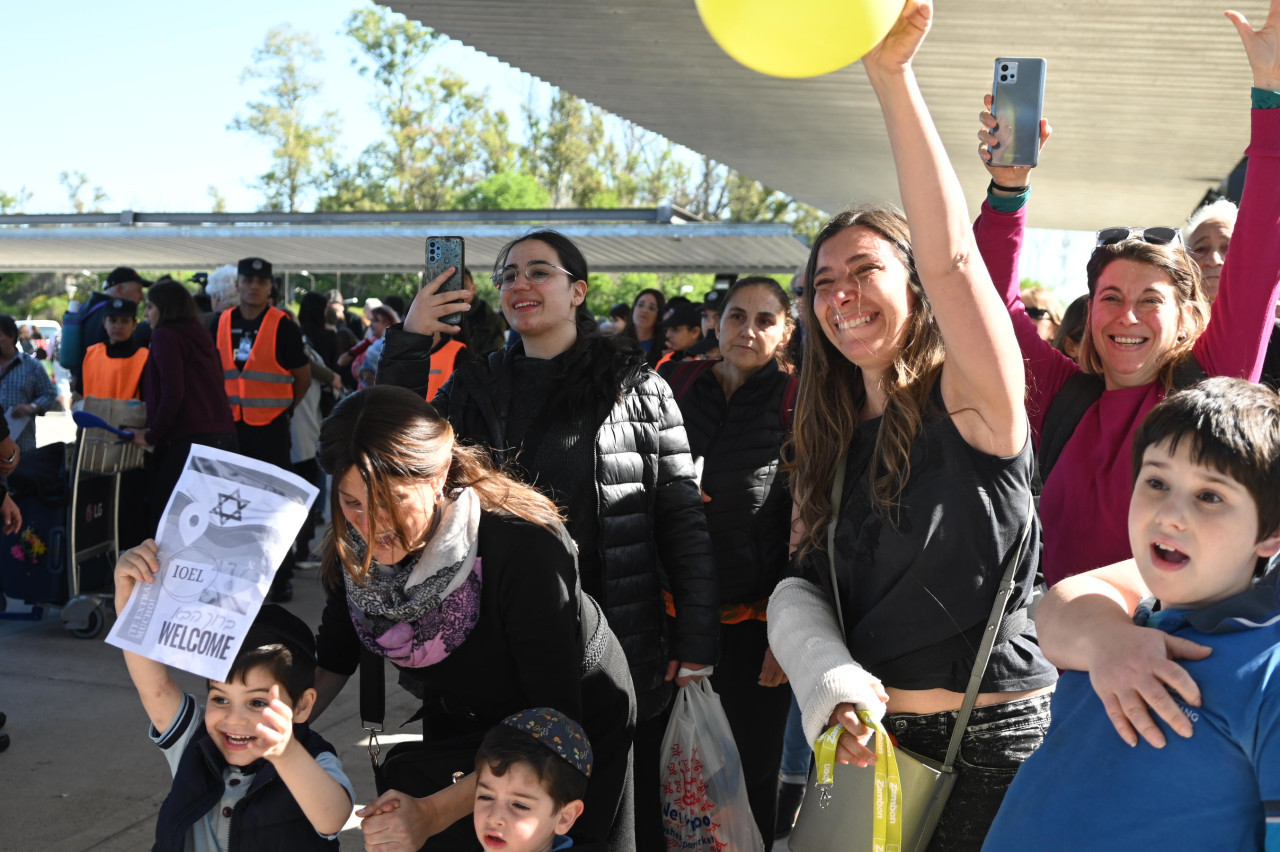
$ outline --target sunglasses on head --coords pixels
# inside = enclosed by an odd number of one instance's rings
[[[1097,239],[1096,247],[1115,245],[1131,239],[1138,239],[1151,245],[1180,245],[1182,241],[1180,231],[1175,228],[1163,226],[1144,228],[1111,227],[1099,230],[1096,234]]]
[[[1051,314],[1048,308],[1037,307],[1026,307],[1025,310],[1027,315],[1034,320],[1038,321],[1040,320],[1051,319]]]

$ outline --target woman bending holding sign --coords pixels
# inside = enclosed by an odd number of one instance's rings
[[[962,193],[918,89],[911,62],[931,24],[932,5],[910,0],[888,36],[862,60],[884,112],[907,217],[883,208],[838,214],[817,236],[807,270],[813,296],[803,302],[809,330],[794,427],[796,457],[791,481],[800,538],[795,577],[780,582],[768,608],[769,643],[793,684],[810,742],[835,722],[845,726],[836,758],[865,767],[874,761],[867,728],[855,716],[855,704],[872,711],[904,748],[942,760],[1006,558],[1017,548],[1028,517],[1033,457],[1025,412],[1022,362],[1013,329],[973,243]],[[1030,595],[1038,554],[1033,546],[1022,553],[1007,616],[1020,629],[993,650],[957,763],[960,775],[930,849],[977,849],[1018,766],[1039,744],[1048,721],[1048,693],[1056,678],[1022,612]],[[826,530],[833,522],[837,587],[831,589]],[[836,469],[845,466],[838,515],[830,500]],[[844,612],[842,632],[832,595]]]
[[[323,572],[330,591],[318,637],[317,715],[358,667],[362,647],[396,664],[401,685],[422,700],[423,748],[413,753],[414,769],[361,812],[367,848],[396,852],[416,851],[430,837],[432,850],[470,850],[476,846],[471,814],[477,791],[473,774],[450,784],[450,773],[469,770],[484,733],[508,715],[531,706],[549,706],[582,721],[597,757],[583,815],[571,832],[576,847],[623,852],[634,851],[630,751],[635,709],[625,657],[597,605],[580,591],[574,550],[552,501],[493,469],[483,451],[457,445],[451,428],[421,396],[400,388],[373,386],[343,400],[321,427],[319,460],[333,479],[333,526],[326,540]],[[407,794],[407,780],[420,787]]]

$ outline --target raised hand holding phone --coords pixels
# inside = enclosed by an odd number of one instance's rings
[[[438,292],[444,293],[464,290],[465,247],[463,238],[458,236],[433,236],[426,239],[426,276],[433,279],[451,269],[449,276],[441,285]],[[440,317],[441,322],[447,325],[456,326],[460,323],[462,312],[457,312]]]
[[[457,270],[453,267],[447,267],[420,290],[411,304],[403,323],[403,330],[425,335],[450,334],[460,332],[460,326],[444,321],[452,316],[460,317],[462,312],[469,311],[475,294],[465,289],[440,292],[441,288]]]
[[[997,144],[998,140],[994,133],[998,122],[992,111],[993,103],[993,96],[987,93],[984,97],[984,110],[978,115],[983,127],[977,135],[980,142],[978,150],[981,159],[995,184],[999,187],[1021,188],[1029,185],[1032,166],[1003,166],[992,161],[991,146]],[[1047,120],[1041,116],[1039,120],[1039,130],[1038,150],[1042,150],[1052,134],[1052,129]]]

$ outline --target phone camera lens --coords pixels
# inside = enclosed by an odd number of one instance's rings
[[[1008,79],[1008,75],[1006,74],[1001,74],[1000,79],[1002,82],[1006,82]]]
[[[1001,71],[1005,71],[1006,73],[1009,69],[1009,66],[1006,64],[1002,64],[1001,67]]]

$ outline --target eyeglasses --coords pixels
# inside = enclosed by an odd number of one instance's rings
[[[1097,239],[1096,247],[1115,245],[1135,238],[1152,245],[1168,245],[1172,244],[1181,245],[1182,241],[1180,232],[1176,228],[1160,226],[1145,228],[1110,227],[1099,230],[1096,235]]]
[[[571,272],[557,265],[544,261],[530,261],[523,270],[524,277],[531,285],[539,286],[546,282],[555,272],[561,272],[569,276],[570,280],[576,280],[576,276]],[[494,273],[491,277],[494,286],[501,291],[509,290],[514,286],[521,271],[516,265],[510,265]]]

